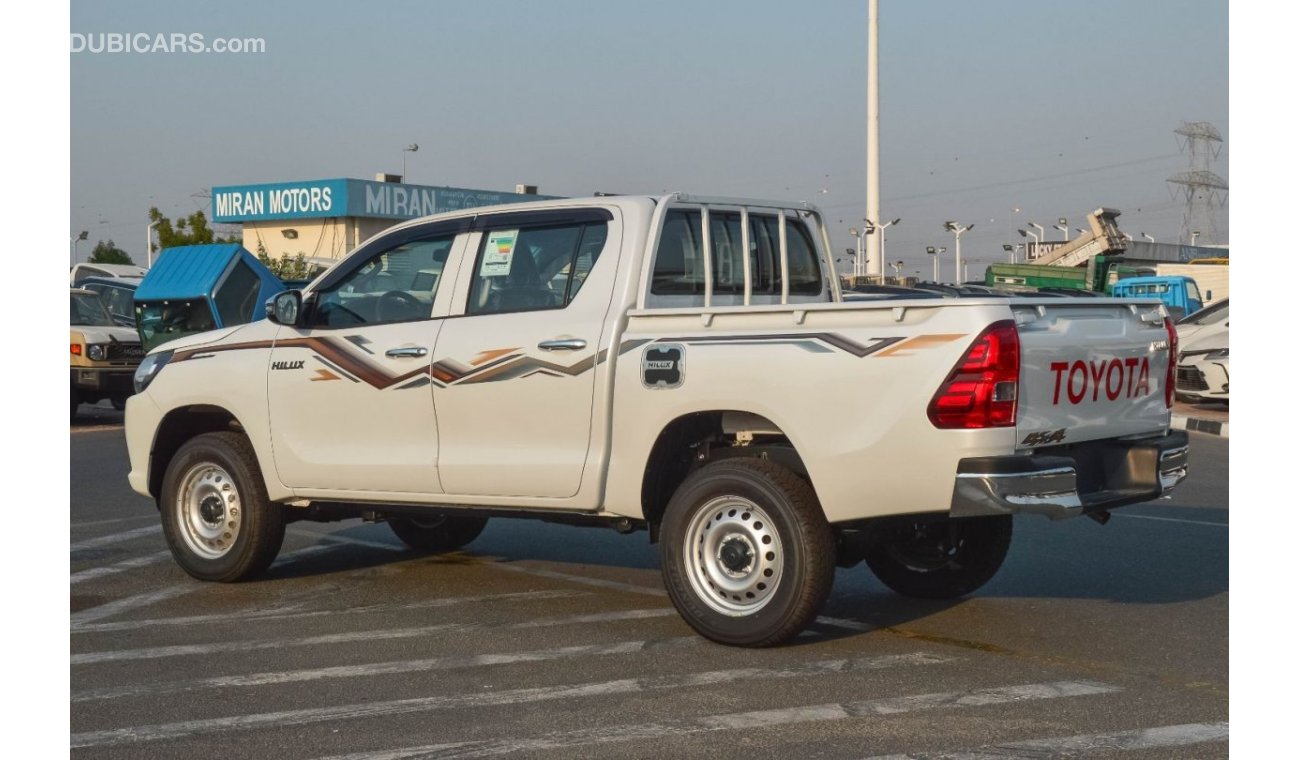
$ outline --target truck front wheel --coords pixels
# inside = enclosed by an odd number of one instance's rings
[[[393,533],[411,548],[423,552],[446,552],[458,549],[470,543],[481,534],[487,523],[487,518],[443,516],[424,518],[393,517],[386,520]]]
[[[703,636],[723,644],[754,647],[779,645],[799,633],[813,620],[828,597],[834,575],[835,541],[810,485],[788,469],[767,460],[743,458],[715,461],[690,474],[674,494],[666,508],[660,541],[662,570],[669,596],[686,622]]]
[[[181,446],[167,466],[160,495],[160,507],[166,540],[176,561],[190,575],[201,580],[225,582],[240,581],[261,573],[273,562],[282,544],[285,530],[283,507],[268,498],[254,451],[245,437],[235,432],[214,432],[196,436]]]
[[[866,555],[866,564],[887,587],[904,596],[927,599],[951,599],[972,593],[990,580],[1001,567],[1010,546],[1013,522],[1009,515],[926,521],[902,522],[888,530]]]

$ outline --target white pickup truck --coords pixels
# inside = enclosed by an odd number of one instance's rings
[[[1186,477],[1187,436],[1169,430],[1175,334],[1160,302],[1101,299],[927,298],[845,302],[840,293],[823,219],[812,206],[674,194],[659,197],[600,197],[474,209],[401,223],[366,242],[304,290],[281,293],[268,303],[268,320],[176,340],[153,351],[140,366],[125,418],[133,489],[156,500],[172,553],[187,573],[204,580],[237,581],[264,571],[279,551],[287,521],[380,518],[416,550],[449,551],[471,543],[491,517],[533,518],[647,531],[660,546],[664,583],[683,618],[705,637],[729,644],[766,647],[790,639],[811,621],[829,594],[834,568],[864,561],[885,584],[903,594],[941,599],[971,593],[994,575],[1007,553],[1015,513],[1108,518],[1110,508],[1157,498]]]

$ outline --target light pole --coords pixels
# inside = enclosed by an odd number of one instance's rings
[[[1155,243],[1156,241],[1154,237],[1144,232],[1140,232],[1139,234],[1146,239],[1149,243]]]
[[[1197,246],[1197,241],[1201,233],[1198,231],[1191,231],[1190,235],[1191,239],[1191,246]]]
[[[1046,242],[1045,228],[1043,226],[1033,222],[1029,222],[1027,226],[1035,228],[1038,230],[1038,234],[1035,238],[1035,253],[1038,254],[1038,248],[1041,242]]]
[[[1069,238],[1068,239],[1069,227],[1067,218],[1059,218],[1055,229],[1061,230],[1063,234],[1062,242],[1068,242]]]
[[[78,255],[78,242],[88,239],[88,231],[81,231],[78,235],[70,238],[72,246],[72,264],[77,263]]]
[[[901,218],[897,218],[891,221],[881,224],[877,224],[870,219],[865,220],[867,224],[866,234],[874,234],[879,232],[880,236],[879,245],[879,250],[880,260],[884,262],[885,248],[885,229],[901,222]]]
[[[862,275],[864,267],[862,261],[863,253],[864,233],[859,231],[856,227],[849,229],[849,234],[855,238],[855,246],[856,252],[854,262],[853,277],[858,277]]]
[[[1011,244],[1003,244],[1003,250],[1008,253],[1008,263],[1015,264],[1015,252],[1018,246],[1014,246]]]
[[[866,203],[865,218],[880,219],[880,122],[879,99],[879,0],[868,0],[867,79],[867,112],[866,137],[867,141],[866,168]],[[875,244],[873,238],[868,247],[865,273],[869,275],[881,273],[883,257],[880,247]]]
[[[154,221],[147,226],[146,241],[147,263],[148,268],[152,268],[152,240],[154,227],[158,225],[160,221]]]
[[[1040,239],[1036,233],[1022,229],[1017,229],[1018,233],[1023,237],[1030,237],[1034,239],[1033,248],[1033,255],[1031,255],[1028,243],[1026,245],[1026,263],[1037,256],[1038,250],[1038,246]]]
[[[406,153],[411,152],[417,152],[419,148],[418,144],[413,143],[402,149],[402,182],[407,183],[406,174]]]
[[[963,281],[962,276],[962,266],[960,240],[963,233],[974,228],[975,224],[965,225],[961,225],[955,221],[949,220],[944,223],[944,229],[953,232],[955,237],[955,265],[954,276],[958,280],[957,284]]]

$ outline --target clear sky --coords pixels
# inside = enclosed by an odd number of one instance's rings
[[[853,245],[846,231],[864,216],[866,0],[660,2],[479,0],[475,2],[226,2],[198,4],[75,0],[71,32],[184,33],[266,39],[263,54],[71,54],[71,225],[141,256],[149,205],[175,216],[210,207],[202,195],[213,185],[337,177],[371,178],[377,171],[400,172],[403,145],[419,143],[420,152],[407,155],[410,182],[506,190],[523,181],[555,195],[676,191],[813,201],[824,208],[837,249]],[[1048,227],[1064,216],[1074,228],[1097,205],[1119,208],[1123,230],[1175,241],[1183,204],[1173,199],[1164,178],[1188,167],[1173,131],[1183,121],[1210,121],[1226,139],[1213,171],[1228,179],[1228,6],[1226,0],[881,0],[882,216],[904,220],[888,232],[886,257],[929,275],[925,245],[952,245],[945,218],[977,225],[963,237],[963,254],[978,266],[1005,259],[1001,247],[1031,220]],[[1221,242],[1227,242],[1228,207],[1217,210]]]

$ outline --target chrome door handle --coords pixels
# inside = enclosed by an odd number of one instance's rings
[[[538,348],[545,351],[561,351],[578,350],[586,348],[587,342],[582,339],[553,339],[543,341],[538,344]]]
[[[402,347],[388,350],[385,355],[391,358],[419,358],[428,355],[428,350],[423,347]]]

